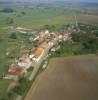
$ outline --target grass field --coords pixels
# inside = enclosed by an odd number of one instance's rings
[[[7,13],[9,14],[4,13],[0,13],[0,21],[2,24],[2,26],[5,26],[6,24],[6,18],[9,17],[13,18],[14,20],[14,25],[16,25],[28,27],[33,29],[37,29],[43,26],[44,25],[48,25],[46,24],[51,25],[55,25],[69,23],[73,23],[74,21],[72,17],[72,16],[65,14],[67,12],[68,12],[68,11],[65,11],[64,12],[64,8],[60,7],[56,7],[58,8],[47,8],[49,9],[41,8],[32,8],[34,9],[24,8],[25,9],[21,8],[17,8],[16,7],[17,11],[13,13]],[[23,15],[21,14],[21,12],[25,12],[27,14]],[[69,12],[71,11],[69,9]]]
[[[77,16],[77,20],[82,23],[91,24],[96,24],[97,26],[98,22],[98,16],[96,15],[89,15],[81,14]]]
[[[0,80],[0,100],[1,100],[1,98],[6,96],[7,92],[7,89],[11,81],[9,80]]]
[[[15,55],[17,59],[18,55],[19,56],[22,49],[21,49],[24,45],[25,48],[28,47],[29,36],[19,35],[18,34],[17,39],[11,39],[10,37],[11,33],[10,32],[6,33],[7,32],[3,33],[0,33],[1,37],[0,35],[1,40],[0,45],[0,75],[1,75],[8,70],[9,65],[13,62],[15,61]],[[6,56],[6,53],[9,52],[9,56]],[[12,55],[12,59],[11,57]]]
[[[24,8],[24,6],[22,5],[4,5],[0,6],[1,10],[2,9],[7,6],[8,7],[9,7],[15,10],[17,12],[11,13],[2,13],[1,11],[0,16],[0,23],[1,21],[2,25],[5,25],[6,21],[6,18],[9,17],[13,18],[14,20],[14,24],[22,26],[27,26],[33,28],[33,29],[37,27],[39,28],[41,26],[48,24],[55,24],[53,25],[58,24],[73,23],[74,21],[71,15],[68,15],[74,13],[74,12],[78,13],[82,10],[80,9],[72,8],[56,7],[48,7],[50,8],[40,7],[41,8],[35,7],[35,8],[33,7],[32,9],[28,8]],[[21,12],[25,12],[24,16],[23,14],[22,16]]]
[[[95,55],[84,55],[80,56],[68,57],[55,58],[51,60],[47,68],[35,81],[35,82],[32,86],[32,87],[28,93],[28,94],[24,100],[33,100],[31,99],[38,100],[97,100],[98,98],[98,63],[98,57]]]
[[[18,26],[22,26],[34,29],[38,29],[45,25],[56,25],[56,26],[64,24],[75,23],[75,18],[74,20],[73,14],[75,13],[77,14],[77,18],[79,22],[92,23],[96,23],[97,25],[98,21],[97,19],[98,19],[97,15],[87,15],[81,14],[81,10],[83,9],[77,8],[66,8],[61,6],[59,7],[48,7],[46,8],[45,6],[39,7],[34,7],[32,6],[28,7],[24,7],[24,5],[10,4],[6,5],[8,4],[4,4],[2,5],[1,3],[0,8],[1,9],[8,7],[11,8],[15,10],[15,12],[11,13],[4,13],[0,12],[0,24],[1,22],[0,26],[9,26],[6,24],[6,20],[9,16],[10,17],[14,19],[14,24],[12,25]],[[25,12],[25,14],[22,14],[22,12]],[[95,10],[97,13],[97,8]]]
[[[27,48],[32,48],[32,42],[31,44],[27,41],[29,41],[29,36],[19,35],[18,33],[17,39],[12,39],[10,38],[11,32],[10,34],[9,30],[2,30],[2,32],[0,32],[0,76],[4,75],[4,74],[6,75],[8,71],[8,69],[10,65],[10,64],[15,63],[15,58],[19,57],[24,51],[25,50],[20,48],[22,48],[29,49]],[[7,93],[5,93],[7,89],[7,88],[9,85],[11,81],[4,80],[0,79],[0,98],[5,96],[3,95]],[[6,53],[9,52],[9,54],[7,57]]]

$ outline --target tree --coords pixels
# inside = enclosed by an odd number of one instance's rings
[[[11,39],[17,39],[17,36],[15,32],[13,32],[10,36]]]
[[[0,42],[3,42],[3,38],[1,36],[0,38]]]
[[[96,53],[96,51],[98,48],[98,40],[95,35],[96,34],[85,32],[87,33],[76,32],[78,33],[73,33],[71,34],[72,38],[73,41],[78,43],[81,47],[80,48],[81,50],[79,51],[83,54],[94,53]]]
[[[6,20],[6,24],[13,24],[14,22],[13,18],[8,17]]]
[[[14,98],[14,93],[11,89],[7,94],[7,100],[13,100]]]
[[[30,88],[31,82],[25,78],[23,78],[19,83],[19,85],[18,85],[13,88],[13,92],[19,95],[22,95]]]
[[[44,25],[44,29],[49,29],[49,25]]]
[[[26,12],[22,11],[24,12],[21,12],[22,15],[26,15]]]
[[[1,12],[8,13],[13,13],[15,11],[11,8],[3,8],[5,9],[1,10]]]

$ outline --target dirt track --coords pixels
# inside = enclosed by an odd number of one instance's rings
[[[98,57],[93,55],[89,55],[87,56],[82,56],[72,57],[60,58],[56,58],[51,60],[49,65],[45,72],[37,78],[31,89],[28,94],[25,100],[98,100]]]

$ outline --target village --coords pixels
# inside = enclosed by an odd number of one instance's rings
[[[44,70],[46,71],[48,68],[52,69],[48,66],[49,60],[53,57],[51,56],[56,57],[52,54],[56,54],[60,52],[57,51],[61,50],[61,52],[66,52],[65,49],[63,51],[62,45],[64,48],[68,48],[63,44],[69,43],[72,44],[71,47],[72,47],[73,44],[77,43],[73,38],[74,33],[72,32],[77,32],[78,34],[75,35],[75,36],[79,34],[80,33],[78,32],[83,32],[83,31],[72,28],[73,31],[51,31],[51,33],[48,29],[44,29],[37,32],[25,32],[25,28],[17,27],[16,30],[18,33],[19,34],[28,35],[29,37],[29,39],[33,45],[31,50],[29,50],[29,52],[23,54],[17,59],[15,59],[14,63],[10,64],[9,67],[7,75],[4,75],[3,79],[6,80],[13,80],[10,84],[8,88],[8,91],[15,91],[11,93],[15,95],[16,98],[14,99],[16,100],[21,100],[25,98],[26,94],[29,94],[30,92],[30,95],[27,95],[27,99],[24,100],[28,100],[29,96],[33,97],[32,96],[31,94],[32,92],[32,88],[30,87],[34,85],[32,85],[38,77],[35,76],[41,76],[41,74],[39,74],[40,69],[42,73],[43,69]],[[67,50],[67,54],[70,53],[70,55],[73,55],[73,52],[68,49]],[[77,50],[74,55],[78,53],[79,51]],[[29,88],[31,91],[29,92],[28,93]],[[77,39],[78,41],[78,38],[74,38]],[[23,80],[26,79],[26,81]],[[17,94],[16,96],[15,94],[15,93]],[[85,39],[87,39],[86,37]],[[75,49],[77,49],[76,47]],[[29,76],[28,74],[29,72]],[[33,33],[35,34],[32,34]],[[84,37],[83,38],[84,40]],[[83,53],[83,50],[82,51]]]
[[[83,100],[98,100],[98,42],[98,4],[97,0],[56,0],[0,0],[0,100]]]
[[[37,42],[37,43],[34,47],[33,46],[31,51],[30,53],[26,53],[22,55],[22,56],[15,60],[15,63],[14,63],[10,65],[9,64],[8,74],[3,77],[3,79],[12,79],[16,81],[21,77],[24,77],[25,75],[28,71],[28,69],[32,70],[32,72],[30,76],[29,75],[29,80],[33,80],[42,63],[44,60],[45,64],[44,63],[43,68],[45,68],[47,63],[47,57],[48,57],[52,54],[49,52],[54,52],[59,49],[60,49],[60,47],[59,43],[62,42],[67,41],[69,38],[70,34],[71,33],[67,32],[62,33],[57,31],[53,32],[50,33],[49,30],[43,30],[39,32],[38,32],[32,36],[30,37],[30,41],[34,42],[35,44],[37,40],[38,41],[39,41],[41,42]],[[16,29],[20,32],[22,32],[24,35],[24,33],[27,34],[25,33],[27,32],[19,31],[23,29],[21,28]]]

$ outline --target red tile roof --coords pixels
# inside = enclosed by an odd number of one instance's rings
[[[22,68],[21,68],[15,64],[12,64],[9,69],[8,72],[9,74],[13,75],[17,75],[17,76],[21,74],[22,72]]]
[[[34,55],[39,57],[44,51],[44,49],[39,47],[35,50]]]
[[[48,44],[48,41],[46,40],[40,44],[39,47],[44,48],[44,49],[47,48]]]

